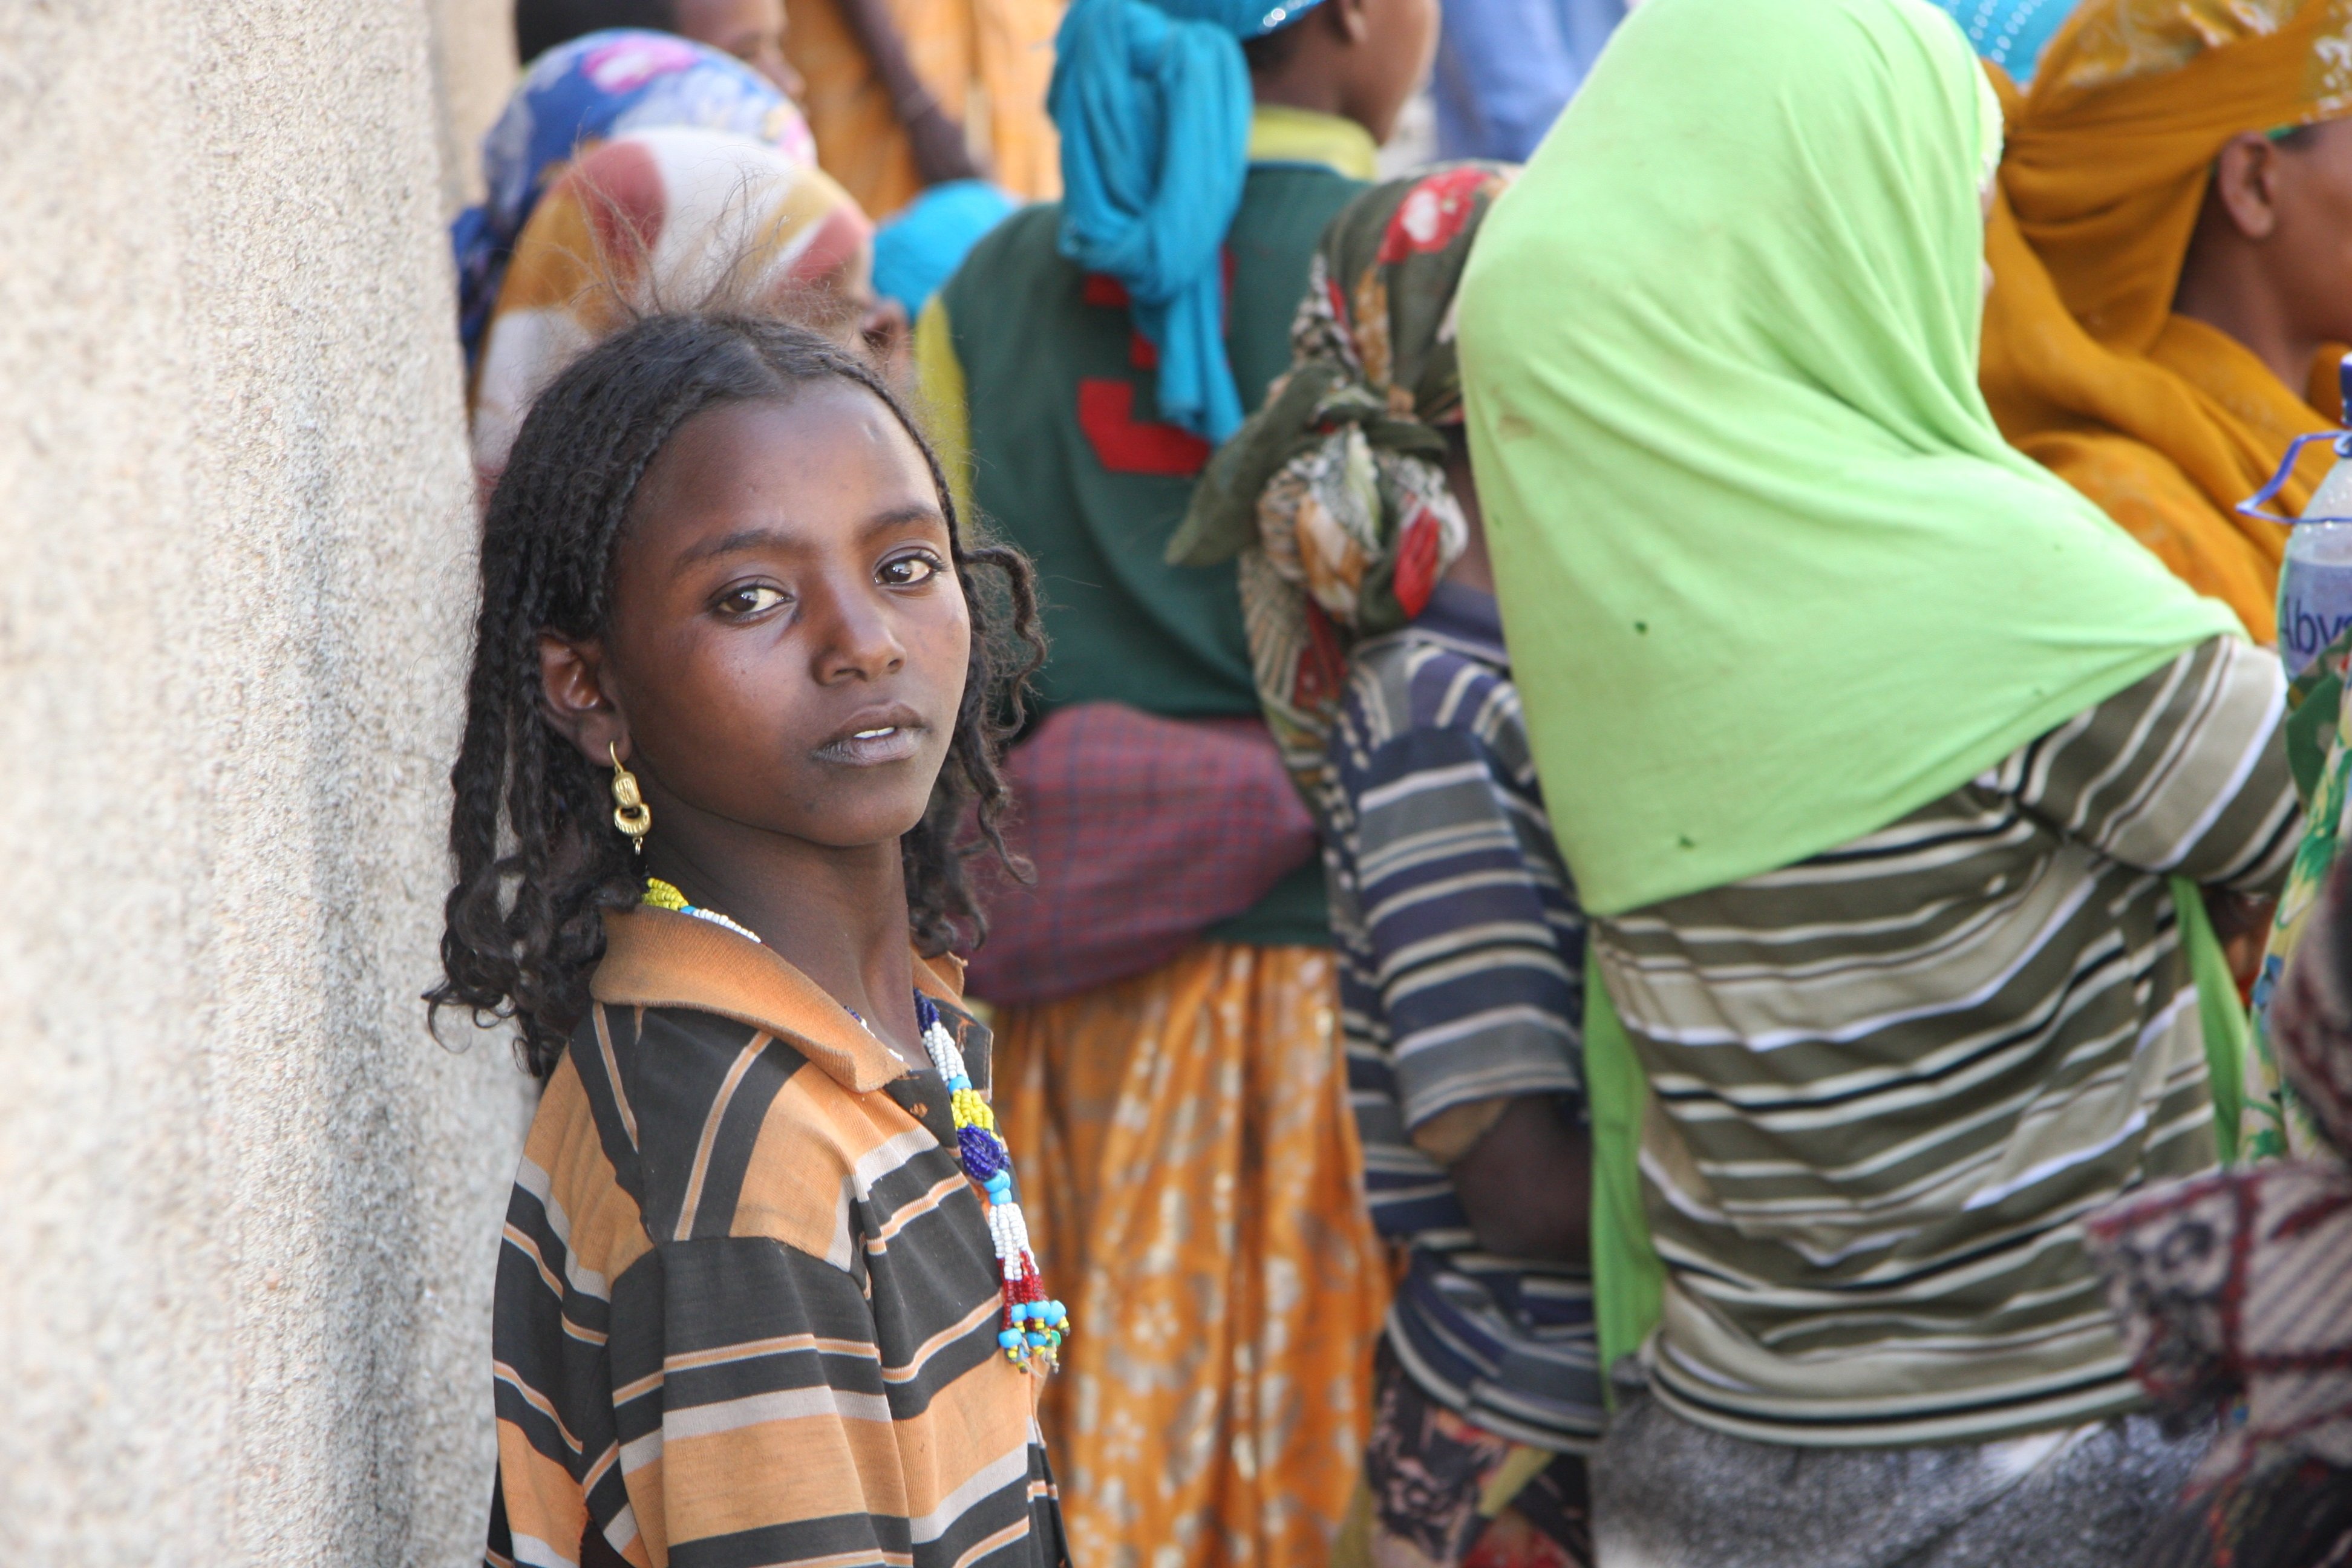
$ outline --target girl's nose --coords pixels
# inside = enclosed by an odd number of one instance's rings
[[[872,679],[896,671],[905,663],[905,648],[897,635],[887,607],[874,595],[859,593],[853,588],[827,594],[823,634],[818,641],[817,679],[824,684],[849,679]]]

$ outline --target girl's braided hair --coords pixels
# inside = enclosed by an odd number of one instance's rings
[[[603,911],[636,905],[645,887],[625,838],[611,826],[606,778],[545,720],[538,641],[543,630],[587,639],[605,629],[615,543],[642,477],[676,432],[694,416],[724,404],[790,398],[807,386],[840,380],[864,389],[890,410],[925,457],[949,524],[953,565],[969,604],[973,631],[967,679],[945,765],[923,820],[901,840],[912,937],[926,954],[986,933],[962,865],[978,846],[958,844],[968,804],[973,802],[985,845],[1005,856],[997,824],[1009,798],[996,763],[1003,739],[1021,724],[1026,679],[1044,659],[1032,569],[1017,550],[966,541],[939,461],[905,405],[866,361],[803,327],[749,315],[689,313],[649,315],[604,341],[562,372],[533,404],[489,504],[480,552],[481,596],[462,743],[451,777],[455,798],[450,834],[457,880],[445,903],[444,980],[425,995],[431,1009],[467,1007],[478,1024],[512,1019],[522,1065],[545,1077],[587,1007],[587,976],[604,952]],[[979,591],[982,569],[997,579],[993,595]]]

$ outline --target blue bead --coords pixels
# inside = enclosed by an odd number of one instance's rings
[[[965,1090],[973,1088],[968,1077],[960,1075],[950,1080],[948,1086],[951,1091]]]
[[[1024,1336],[1018,1331],[1009,1329],[1000,1332],[998,1339],[999,1344],[1010,1351],[1024,1344]]]
[[[1027,1335],[1027,1340],[1030,1346],[1040,1350],[1047,1348],[1049,1343],[1048,1336],[1042,1332],[1033,1332]]]
[[[1047,1323],[1057,1324],[1065,1321],[1066,1317],[1066,1309],[1057,1300],[1043,1303],[1040,1314]]]

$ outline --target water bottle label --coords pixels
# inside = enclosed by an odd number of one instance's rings
[[[2298,676],[2352,623],[2352,564],[2326,563],[2297,559],[2291,552],[2281,573],[2278,605],[2278,630],[2281,657],[2290,679]]]

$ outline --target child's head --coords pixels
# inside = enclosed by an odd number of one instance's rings
[[[1037,649],[1029,570],[1014,552],[963,543],[936,462],[902,405],[867,363],[805,329],[754,317],[659,316],[632,326],[592,350],[551,384],[525,422],[491,504],[481,551],[482,597],[451,831],[458,879],[446,903],[446,980],[430,999],[516,1019],[527,1064],[544,1072],[584,1005],[587,973],[603,949],[602,911],[635,904],[645,885],[608,795],[614,756],[636,773],[654,815],[656,847],[756,832],[835,852],[897,845],[914,939],[933,952],[950,944],[959,921],[976,922],[954,843],[964,801],[974,797],[989,835],[1005,793],[993,763],[1003,721],[1017,720],[1021,679],[992,641],[974,569],[1003,574],[1013,631]]]
[[[1250,39],[1244,47],[1258,100],[1321,109],[1360,123],[1379,142],[1387,142],[1405,103],[1427,76],[1437,42],[1439,9],[1436,0],[1324,0],[1290,26]]]

